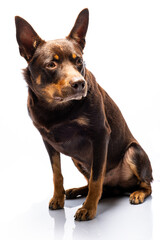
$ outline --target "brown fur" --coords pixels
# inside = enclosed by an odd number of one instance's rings
[[[86,200],[83,206],[76,212],[75,219],[80,221],[93,219],[96,215],[97,205],[102,194],[107,194],[114,189],[119,189],[123,192],[131,192],[130,199],[130,203],[135,204],[142,203],[146,197],[151,194],[152,168],[148,156],[133,136],[129,129],[121,112],[115,103],[105,91],[100,87],[92,73],[87,69],[83,60],[83,51],[85,44],[85,36],[88,28],[89,14],[86,8],[79,15],[69,35],[64,39],[60,39],[47,42],[41,39],[28,22],[16,16],[17,40],[19,46],[20,54],[26,59],[28,66],[24,71],[24,76],[28,86],[28,108],[29,114],[35,126],[39,131],[42,137],[50,158],[54,176],[54,195],[49,204],[49,208],[53,210],[64,207],[64,198],[63,179],[60,166],[60,153],[70,156],[78,169],[86,178],[88,185],[82,188],[66,190],[66,198],[74,198],[80,195],[87,196]],[[97,52],[98,46],[95,46]]]

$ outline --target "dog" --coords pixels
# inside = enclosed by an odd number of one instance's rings
[[[151,164],[147,155],[130,131],[123,117],[121,112],[115,103],[96,81],[95,77],[86,67],[82,56],[85,45],[85,39],[88,27],[89,19],[89,13],[88,9],[83,9],[79,14],[71,31],[65,39],[61,39],[49,41],[42,40],[29,23],[19,16],[15,16],[16,28],[16,35],[20,53],[26,60],[28,65],[24,72],[24,77],[28,86],[28,111],[35,127],[37,128],[41,135],[49,155],[53,172],[54,194],[49,203],[49,209],[54,210],[64,208],[64,199],[72,199],[81,196],[87,196],[83,205],[75,214],[75,220],[80,221],[91,220],[96,216],[97,206],[102,195],[114,189],[130,193],[129,199],[131,204],[139,204],[143,202],[145,198],[151,194],[152,170]],[[84,176],[88,184],[83,187],[70,189],[65,191],[63,185],[63,177],[61,172],[60,157],[60,153],[64,154],[71,157],[75,165]]]

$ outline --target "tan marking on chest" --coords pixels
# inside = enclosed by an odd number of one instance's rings
[[[80,117],[73,121],[79,124],[80,125],[85,125],[85,126],[89,125],[89,119],[87,117],[83,116]]]

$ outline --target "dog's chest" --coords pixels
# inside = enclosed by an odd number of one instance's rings
[[[65,154],[74,158],[85,160],[90,159],[92,150],[92,145],[91,140],[89,137],[89,133],[91,125],[89,118],[85,114],[81,112],[78,116],[73,115],[73,116],[68,115],[68,117],[64,116],[58,118],[56,114],[50,113],[52,114],[45,113],[35,105],[34,107],[28,104],[28,108],[30,116],[35,126],[39,131],[42,136],[43,140],[47,141],[56,151]]]
[[[44,127],[37,127],[40,132],[44,140],[45,140],[53,146],[57,151],[72,157],[83,159],[85,154],[90,154],[91,150],[91,143],[87,133],[87,128],[86,123],[81,117],[81,119],[77,119],[60,124],[54,125],[52,127],[48,129]]]

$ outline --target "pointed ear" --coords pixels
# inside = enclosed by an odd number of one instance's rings
[[[83,9],[79,14],[74,25],[74,26],[71,31],[68,37],[70,39],[74,39],[81,47],[83,49],[85,45],[85,38],[88,27],[89,19],[89,12],[87,8],[85,9]]]
[[[19,45],[19,50],[21,55],[29,62],[33,56],[34,53],[39,44],[43,41],[34,30],[30,24],[22,18],[17,16],[15,17],[16,29],[16,33],[17,41]]]

